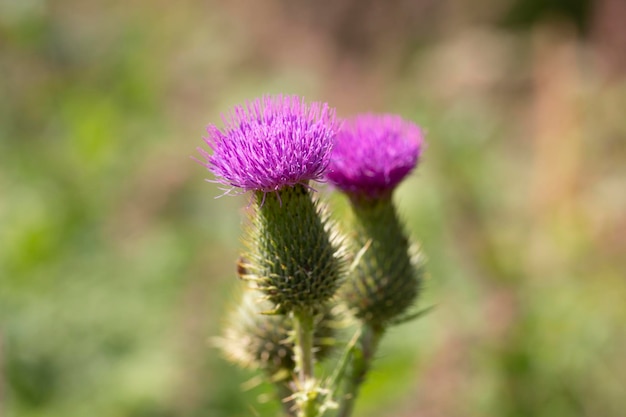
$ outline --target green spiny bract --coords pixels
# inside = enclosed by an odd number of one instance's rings
[[[423,272],[423,266],[418,254],[412,256],[409,241],[398,218],[390,196],[379,199],[353,199],[352,204],[354,218],[352,224],[354,229],[351,235],[351,250],[356,258],[340,294],[345,302],[358,318],[371,325],[374,330],[382,331],[386,326],[402,319],[413,305],[419,293]]]
[[[216,344],[223,352],[227,359],[245,368],[262,369],[275,379],[285,379],[295,367],[294,357],[293,328],[291,317],[284,315],[273,315],[263,314],[273,307],[267,300],[263,300],[258,291],[252,290],[246,290],[236,308],[231,311],[227,318],[224,335],[216,340]],[[314,350],[316,359],[321,360],[329,356],[335,342],[335,331],[338,326],[337,319],[329,307],[323,306],[321,312],[315,316]]]
[[[312,199],[311,191],[304,185],[298,185],[291,187],[286,187],[274,193],[255,192],[256,208],[247,236],[248,253],[244,257],[242,278],[252,282],[254,287],[261,291],[274,306],[273,311],[278,314],[285,314],[293,311],[315,312],[334,295],[340,284],[343,262],[338,253],[338,245],[316,201]]]

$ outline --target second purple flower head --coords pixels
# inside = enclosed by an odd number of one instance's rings
[[[418,126],[396,115],[386,114],[382,115],[364,114],[347,120],[337,134],[327,177],[330,182],[349,195],[376,198],[389,194],[415,167],[424,148],[423,134]]]

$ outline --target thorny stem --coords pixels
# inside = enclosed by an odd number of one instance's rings
[[[351,372],[346,380],[345,391],[337,417],[348,417],[352,415],[354,404],[358,395],[361,386],[369,370],[380,340],[383,334],[382,329],[375,329],[364,323],[358,345],[353,349],[352,360],[352,367]]]
[[[339,383],[342,381],[348,364],[351,360],[354,353],[355,347],[358,342],[359,342],[362,330],[359,328],[347,345],[342,356],[339,361],[335,369],[328,382],[328,385],[332,390],[331,394],[334,395],[338,388]]]
[[[302,384],[307,380],[313,377],[313,315],[301,312],[295,312],[294,317],[295,345],[295,356],[296,366],[298,373],[299,380]]]
[[[295,335],[295,355],[296,369],[298,373],[298,383],[300,392],[295,394],[298,396],[296,400],[299,406],[298,417],[313,417],[317,414],[316,411],[317,393],[313,391],[316,389],[314,381],[313,346],[314,324],[313,313],[305,311],[296,311],[293,315],[293,323]]]

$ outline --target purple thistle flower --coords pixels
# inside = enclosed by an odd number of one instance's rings
[[[207,127],[208,137],[203,138],[213,152],[209,154],[205,149],[197,148],[206,161],[201,163],[214,174],[219,182],[228,187],[227,193],[236,188],[246,191],[252,190],[266,192],[277,191],[283,187],[306,183],[310,180],[318,180],[322,178],[328,166],[337,126],[334,110],[325,103],[313,102],[308,105],[298,96],[265,96],[247,103],[243,106],[236,106],[227,119],[223,117],[225,126],[222,130],[211,124]]]
[[[424,147],[422,130],[414,123],[404,120],[400,116],[387,114],[383,115],[363,114],[346,121],[336,137],[327,175],[329,181],[348,194],[377,198],[390,193],[415,167]]]

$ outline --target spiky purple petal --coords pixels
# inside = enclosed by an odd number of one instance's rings
[[[222,130],[213,125],[207,126],[208,136],[204,140],[212,151],[212,154],[201,148],[197,149],[207,162],[202,162],[216,177],[218,181],[231,189],[238,188],[244,191],[253,190],[267,192],[276,191],[286,186],[293,186],[322,178],[328,166],[337,124],[334,111],[326,103],[314,102],[307,104],[298,96],[265,96],[247,103],[243,106],[236,106],[227,119],[223,117],[225,126]]]
[[[422,131],[417,125],[396,115],[386,114],[382,115],[364,114],[345,121],[343,127],[337,134],[329,168],[326,175],[329,181],[348,194],[375,198],[391,192],[416,166],[424,146]]]

